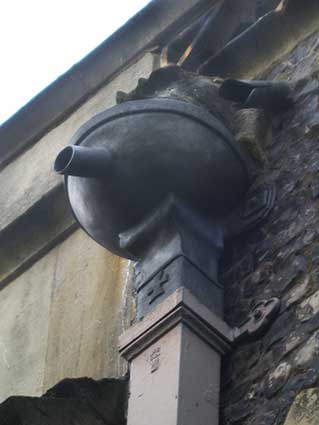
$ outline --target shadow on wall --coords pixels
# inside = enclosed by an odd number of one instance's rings
[[[81,378],[79,379],[65,379],[56,385],[41,397],[11,397],[4,402],[0,407],[0,421],[1,425],[21,425],[25,424],[32,425],[68,425],[72,423],[79,425],[124,425],[128,392],[128,379],[105,379],[97,381],[87,378]]]

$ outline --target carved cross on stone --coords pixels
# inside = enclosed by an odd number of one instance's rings
[[[152,286],[147,293],[147,295],[149,298],[149,304],[151,304],[159,297],[163,294],[165,293],[164,284],[166,284],[169,280],[169,274],[164,272],[164,270],[161,270],[153,279]]]

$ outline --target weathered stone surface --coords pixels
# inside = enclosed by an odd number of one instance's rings
[[[92,411],[90,407],[76,400],[46,399],[26,397],[11,397],[0,407],[1,421],[1,425],[57,425],[66,425],[73,423],[80,425],[105,425],[105,422]]]
[[[269,12],[277,7],[280,1],[281,0],[258,0],[256,1],[257,5],[257,12],[259,16],[263,16],[264,14]]]
[[[288,307],[296,303],[302,299],[306,295],[309,290],[311,290],[311,280],[309,275],[306,275],[302,281],[290,291],[287,294],[284,298],[284,302],[286,307]]]
[[[14,279],[36,261],[75,230],[79,226],[74,222],[74,218],[66,201],[65,192],[61,184],[48,193],[28,211],[20,217],[8,227],[0,233],[0,289]]]
[[[120,425],[125,423],[128,394],[128,377],[117,379],[103,379],[96,381],[90,378],[64,379],[44,394],[43,398],[66,399],[76,399],[89,406],[106,424]]]
[[[130,321],[130,310],[126,305],[128,296],[130,296],[129,279],[127,261],[114,256],[88,238],[84,232],[79,230],[57,248],[55,257],[56,264],[51,294],[50,317],[46,358],[46,365],[43,388],[47,388],[66,377],[75,378],[81,376],[89,376],[95,379],[105,377],[120,376],[126,372],[118,353],[117,344],[118,335],[122,333]]]
[[[311,257],[312,263],[313,265],[318,264],[319,264],[319,246],[315,245],[312,250],[311,253]]]
[[[281,363],[280,363],[274,371],[270,373],[267,379],[265,387],[265,394],[267,398],[270,398],[274,396],[284,385],[287,381],[290,375],[292,368],[292,367],[289,363],[285,362]]]
[[[271,136],[271,126],[263,111],[255,109],[244,109],[238,111],[235,115],[234,124],[236,136],[236,141],[249,151],[254,159],[263,164],[266,160],[265,152],[263,148],[267,143]]]
[[[225,373],[227,382],[222,391],[223,406],[247,406],[247,396],[250,402],[246,417],[242,412],[231,415],[229,410],[222,412],[222,425],[284,425],[312,425],[318,423],[318,411],[310,422],[305,422],[306,415],[295,422],[288,413],[295,396],[318,384],[319,366],[319,300],[318,292],[319,274],[319,252],[318,247],[319,207],[316,189],[319,172],[319,153],[317,120],[318,106],[319,36],[317,33],[302,42],[268,73],[264,73],[262,77],[289,81],[296,86],[296,102],[294,111],[285,114],[273,122],[273,140],[265,149],[270,164],[265,166],[262,181],[275,183],[277,190],[277,203],[271,215],[262,227],[242,237],[231,246],[224,262],[225,290],[227,321],[238,323],[246,317],[250,307],[259,300],[278,295],[282,301],[281,312],[265,335],[260,339],[237,348],[228,358]],[[242,275],[240,261],[248,256],[252,258],[251,267]],[[311,407],[306,407],[303,412],[311,411]]]
[[[229,406],[224,410],[225,414],[226,424],[228,420],[231,423],[241,421],[248,417],[250,414],[249,403],[248,401],[242,402],[244,401],[241,401],[237,403]]]
[[[309,80],[309,78],[304,78],[306,79],[302,79],[297,83],[296,88],[296,99],[298,99],[306,96],[313,93],[314,94],[318,93],[319,89],[319,82],[316,80]]]
[[[94,96],[62,123],[48,133],[34,145],[1,171],[0,203],[2,208],[2,213],[0,219],[0,280],[9,280],[11,274],[16,274],[46,251],[46,245],[50,248],[59,238],[63,233],[67,234],[69,228],[75,225],[69,210],[65,211],[66,205],[60,206],[57,212],[53,208],[58,208],[56,204],[52,208],[52,215],[48,214],[46,200],[50,193],[57,193],[51,201],[56,203],[58,197],[65,203],[62,185],[62,178],[56,175],[53,170],[54,159],[61,148],[69,143],[70,139],[80,125],[99,112],[115,104],[115,94],[119,88],[132,89],[140,76],[146,76],[153,70],[153,58],[151,54],[146,55],[104,87]],[[26,220],[32,224],[27,225]]]
[[[0,401],[11,395],[20,395],[37,396],[65,377],[74,377],[89,376],[100,379],[106,376],[120,376],[126,373],[126,366],[119,358],[117,351],[117,337],[130,323],[131,293],[128,263],[111,255],[88,238],[83,231],[79,230],[37,262],[27,271],[0,292],[0,308],[1,312],[0,333]]]
[[[317,31],[313,35],[302,41],[296,47],[293,52],[285,57],[273,67],[269,74],[269,79],[285,79],[295,83],[297,92],[296,94],[296,98],[299,102],[299,95],[307,84],[315,84],[316,76],[315,74],[318,69],[318,63],[317,59],[318,55],[318,46],[319,44]],[[303,111],[299,109],[298,113],[299,117],[297,120],[303,117]]]
[[[1,312],[0,331],[0,402],[12,395],[23,395],[35,396],[43,394],[43,383],[45,371],[51,291],[52,278],[54,274],[56,258],[54,254],[45,257],[10,285],[0,292],[0,308]]]
[[[13,162],[8,165],[1,173],[1,178],[2,182],[0,194],[0,200],[3,210],[0,219],[0,231],[6,227],[20,215],[28,209],[46,193],[50,190],[57,184],[61,182],[61,177],[54,173],[53,164],[55,158],[60,149],[69,143],[71,138],[78,128],[91,117],[107,108],[112,107],[115,103],[115,95],[118,90],[123,87],[129,89],[134,87],[137,79],[141,76],[146,76],[152,71],[153,65],[153,59],[151,55],[147,54],[138,62],[132,66],[99,91],[96,95],[73,113],[70,117],[57,127],[48,133],[32,147]]]
[[[300,321],[306,321],[310,319],[319,313],[319,291],[318,291],[301,303],[297,311],[297,316]]]
[[[317,230],[315,229],[307,228],[303,238],[303,246],[307,246],[313,242],[314,242],[318,234]]]
[[[284,357],[298,347],[306,338],[306,332],[295,331],[288,335],[283,342],[276,347],[276,352],[280,357],[280,358]]]
[[[100,381],[96,381],[86,378],[72,380],[68,379],[61,382],[51,389],[42,398],[22,397],[11,397],[4,402],[0,407],[0,415],[1,425],[67,425],[71,424],[84,425],[124,425],[125,421],[127,398],[127,380],[114,380],[104,379]]]
[[[296,354],[294,358],[294,363],[295,367],[302,369],[304,369],[308,367],[311,367],[311,364],[318,358],[319,352],[319,331],[316,331],[311,337],[304,345]]]
[[[313,180],[311,184],[311,189],[312,197],[313,199],[317,199],[319,196],[319,178],[316,176]]]
[[[280,271],[276,277],[278,288],[281,292],[285,292],[294,282],[300,275],[306,271],[307,267],[307,261],[305,257],[301,256],[297,256],[291,258],[286,266]]]
[[[316,383],[318,380],[318,376],[319,372],[317,369],[311,368],[307,370],[307,371],[291,377],[286,385],[282,394],[288,396],[294,395],[300,392],[301,390],[313,387]]]
[[[293,329],[295,325],[295,317],[292,311],[288,310],[278,317],[278,318],[273,325],[266,334],[263,339],[264,348],[268,349],[274,345],[274,344],[287,336]]]
[[[295,399],[293,404],[290,409],[287,417],[283,425],[317,425],[319,416],[319,397],[318,388],[313,388],[307,390],[301,391]]]

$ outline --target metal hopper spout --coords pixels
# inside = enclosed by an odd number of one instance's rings
[[[54,169],[57,173],[69,176],[74,176],[92,178],[97,178],[106,177],[109,175],[111,166],[111,156],[109,151],[105,148],[95,148],[79,146],[73,145],[75,146],[68,146],[61,150],[55,160]]]

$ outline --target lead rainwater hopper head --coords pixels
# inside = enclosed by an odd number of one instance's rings
[[[155,411],[158,403],[168,419],[164,422],[176,425],[191,425],[196,422],[205,424],[218,424],[219,393],[221,356],[230,349],[235,339],[258,332],[264,324],[268,324],[278,310],[277,300],[263,302],[243,327],[232,330],[223,320],[223,286],[218,280],[218,266],[225,240],[250,228],[267,216],[274,205],[274,191],[267,189],[248,195],[251,184],[247,151],[236,142],[227,115],[232,105],[221,97],[210,79],[196,75],[183,75],[177,70],[166,69],[153,75],[120,104],[94,117],[81,127],[71,141],[71,145],[60,152],[55,163],[55,171],[64,174],[67,196],[74,215],[81,227],[98,243],[116,255],[136,261],[134,284],[136,292],[136,325],[130,328],[120,341],[120,352],[131,364],[131,380],[128,416],[128,425],[161,424],[164,418]],[[154,98],[143,99],[143,93],[152,96],[152,84],[162,86]],[[195,100],[190,93],[198,94]]]

